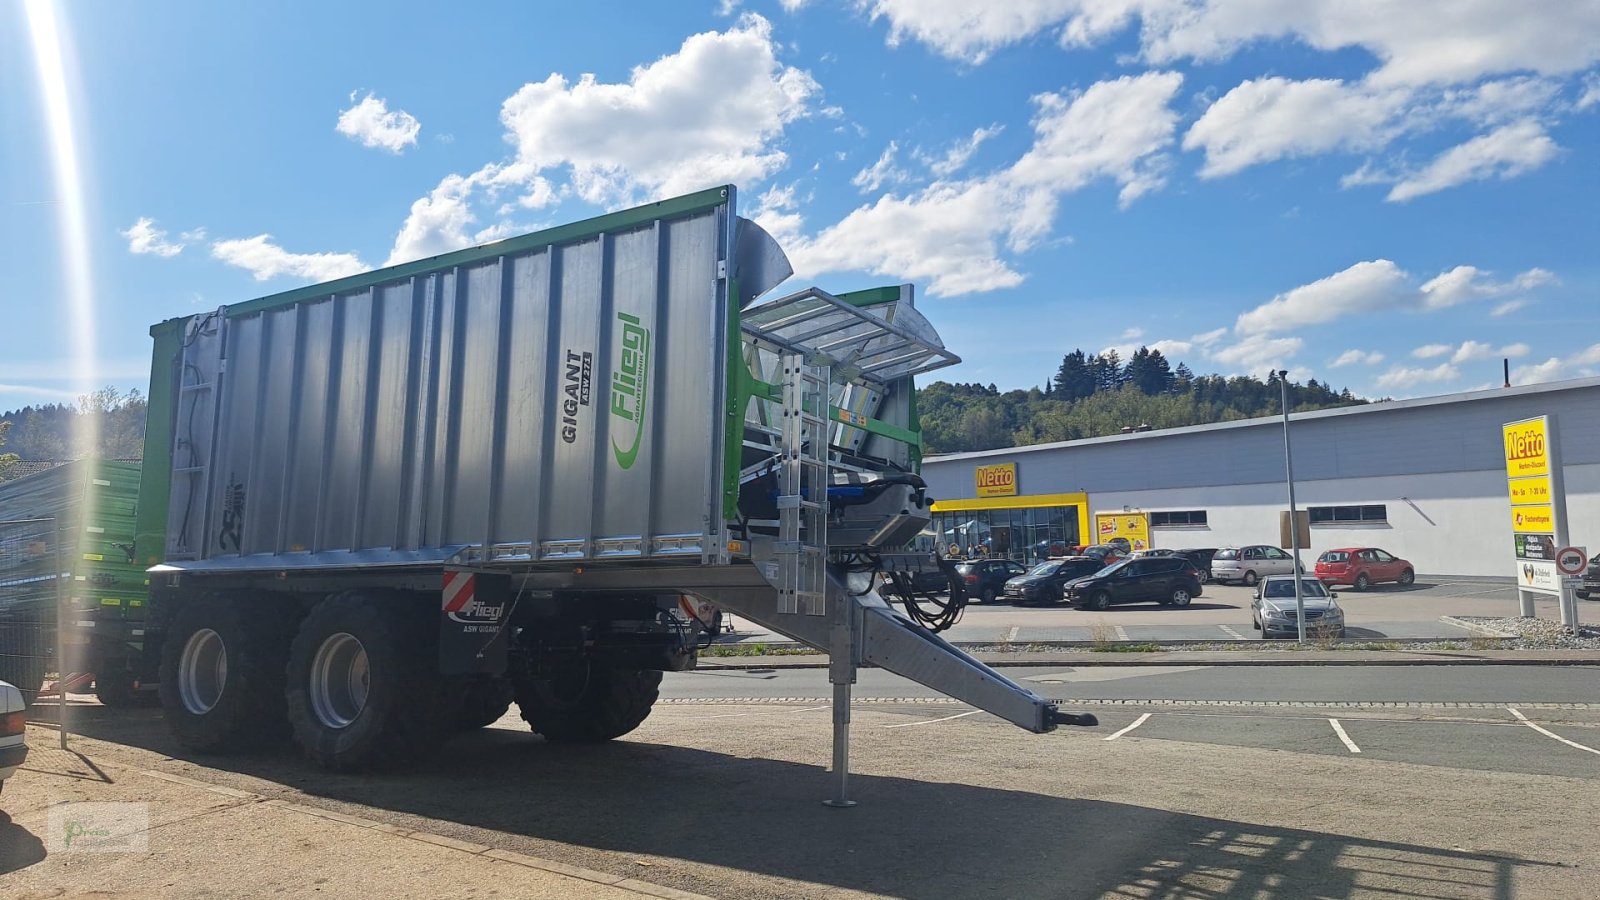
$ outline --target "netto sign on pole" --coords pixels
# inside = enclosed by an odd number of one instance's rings
[[[986,466],[980,466],[975,469],[975,496],[979,498],[1013,496],[1017,495],[1016,463],[1005,463]]]
[[[1566,542],[1564,497],[1561,489],[1560,468],[1556,455],[1554,428],[1548,415],[1502,425],[1502,431],[1510,508],[1510,522],[1515,552],[1517,585],[1524,591],[1560,595],[1561,585],[1556,570],[1553,550]],[[1531,614],[1531,607],[1524,603],[1524,614]]]

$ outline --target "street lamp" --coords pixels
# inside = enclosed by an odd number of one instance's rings
[[[1284,439],[1291,547],[1294,563],[1293,580],[1297,612],[1298,642],[1303,645],[1306,639],[1305,612],[1301,576],[1300,549],[1292,461],[1289,421],[1289,402],[1287,386],[1287,370],[1281,370],[1277,373],[1280,384],[1283,420],[1283,435]]]

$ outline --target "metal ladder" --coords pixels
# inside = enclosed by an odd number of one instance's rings
[[[824,414],[829,406],[830,368],[825,364],[819,365],[799,354],[782,354],[782,404],[779,443],[779,495],[776,499],[779,525],[775,554],[779,569],[778,613],[823,616],[826,612],[827,582],[826,575],[829,466],[828,451],[829,423]]]
[[[215,434],[220,403],[218,391],[225,366],[226,313],[223,308],[190,324],[179,359],[178,394],[176,401],[169,512],[165,558],[172,561],[197,560],[205,557],[207,535],[212,535],[211,476],[217,442]]]

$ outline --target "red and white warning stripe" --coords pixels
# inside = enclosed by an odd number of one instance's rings
[[[469,572],[446,570],[443,577],[442,608],[445,613],[457,613],[471,603],[475,594],[475,575]]]

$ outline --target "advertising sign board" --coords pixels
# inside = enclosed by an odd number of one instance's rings
[[[1141,512],[1123,512],[1121,513],[1096,513],[1096,541],[1102,544],[1119,537],[1129,541],[1131,549],[1136,550],[1146,549],[1152,546],[1150,535],[1148,514]]]

